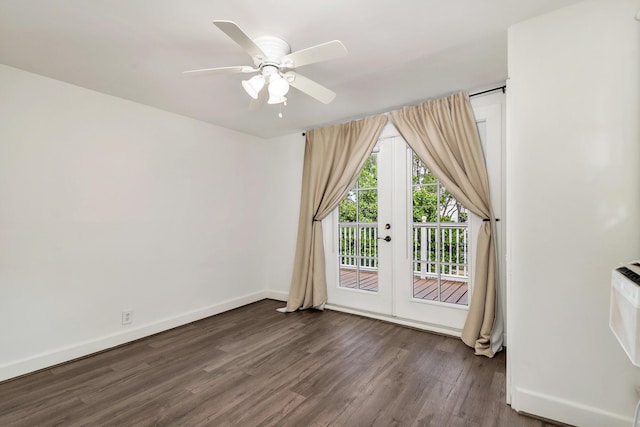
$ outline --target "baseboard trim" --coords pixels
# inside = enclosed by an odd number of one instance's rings
[[[615,427],[627,427],[632,424],[633,420],[632,418],[613,413],[597,408],[554,396],[525,389],[519,387],[515,387],[515,391],[512,395],[512,408],[519,412],[554,420],[571,425],[586,427],[598,427],[602,426]]]
[[[153,322],[124,330],[124,331],[110,334],[93,339],[76,343],[5,364],[0,365],[0,381],[4,381],[99,352],[139,339],[183,325],[271,297],[269,291],[261,291],[231,299]]]
[[[265,291],[266,295],[266,298],[281,301],[286,302],[288,298],[288,292],[282,291],[270,290]]]

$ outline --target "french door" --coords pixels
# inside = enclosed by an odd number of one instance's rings
[[[364,311],[388,315],[393,313],[393,263],[394,253],[393,248],[396,243],[395,228],[392,224],[391,204],[393,195],[390,186],[393,176],[392,165],[393,151],[392,138],[383,138],[378,141],[369,157],[354,187],[342,201],[338,209],[324,221],[329,221],[331,225],[323,224],[327,271],[327,286],[329,303]]]
[[[333,306],[405,321],[436,331],[458,335],[464,325],[473,288],[474,231],[482,221],[462,207],[416,156],[391,124],[387,124],[355,185],[336,210],[323,224],[327,270],[328,303]],[[478,127],[486,154],[498,155],[498,169],[501,163],[499,150],[487,150],[487,137],[494,138],[500,148],[501,133],[501,116],[499,108],[484,118],[482,109],[476,112]],[[494,173],[490,173],[490,179],[501,179]]]

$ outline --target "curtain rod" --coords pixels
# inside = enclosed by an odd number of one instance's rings
[[[506,85],[502,85],[502,86],[497,87],[479,92],[473,93],[474,94],[469,94],[469,97],[472,97],[484,94],[495,91],[500,90],[504,93],[505,93],[506,89]]]
[[[500,90],[504,93],[506,92],[506,85],[502,85],[491,89],[489,89],[471,94],[467,95],[470,97],[478,96],[484,94],[495,91]],[[302,132],[302,136],[306,136],[306,132]],[[382,114],[388,115],[389,113],[387,112],[385,113]]]

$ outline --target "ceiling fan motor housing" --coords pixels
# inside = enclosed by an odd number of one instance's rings
[[[262,36],[252,40],[264,53],[266,57],[262,58],[254,55],[253,60],[256,67],[261,68],[270,65],[277,68],[281,67],[282,58],[292,52],[291,51],[290,45],[285,41],[277,37],[271,36]]]

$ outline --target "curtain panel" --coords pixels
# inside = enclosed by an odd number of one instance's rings
[[[306,136],[298,232],[294,265],[286,311],[292,311],[314,307],[322,309],[327,300],[327,296],[322,221],[339,203],[354,184],[387,121],[386,116],[375,116],[356,121],[308,131]]]
[[[475,349],[476,354],[491,357],[502,348],[502,322],[496,319],[497,302],[496,257],[493,224],[495,219],[490,204],[488,177],[485,160],[475,120],[467,93],[459,93],[448,97],[423,103],[416,106],[406,107],[391,113],[391,120],[401,135],[427,167],[444,185],[447,190],[465,207],[485,220],[479,230],[476,251],[474,285],[468,314],[462,333],[462,342]]]

